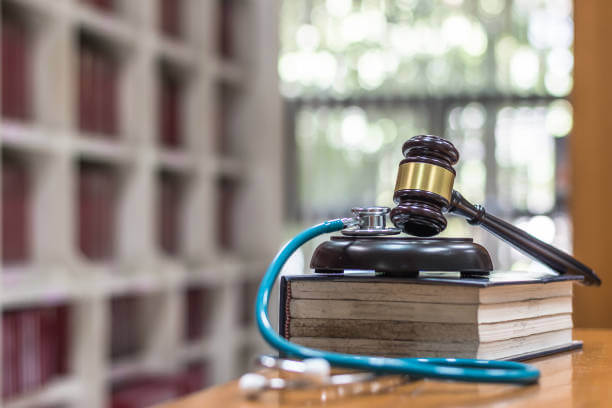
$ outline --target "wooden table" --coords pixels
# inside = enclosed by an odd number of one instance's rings
[[[584,329],[575,329],[574,338],[584,340],[584,350],[565,353],[529,361],[541,370],[542,375],[539,384],[528,386],[498,385],[455,383],[425,380],[417,381],[393,387],[387,392],[376,394],[337,398],[335,392],[315,390],[286,392],[267,392],[257,401],[248,401],[241,396],[235,381],[208,389],[178,401],[163,405],[164,408],[201,408],[206,407],[241,408],[289,407],[326,405],[336,407],[390,407],[397,408],[403,406],[419,407],[458,406],[464,407],[483,406],[552,406],[556,408],[564,406],[612,406],[612,330]]]

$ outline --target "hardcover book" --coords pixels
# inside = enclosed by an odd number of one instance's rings
[[[572,340],[572,284],[582,277],[505,272],[494,272],[489,277],[467,278],[424,275],[417,278],[392,278],[374,275],[354,276],[341,274],[285,276],[281,279],[280,334],[291,341],[310,347],[345,353],[369,355],[416,357],[442,357],[504,359],[523,359],[559,351],[581,347],[581,343]]]

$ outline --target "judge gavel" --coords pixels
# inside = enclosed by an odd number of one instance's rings
[[[600,286],[601,281],[593,270],[566,253],[540,240],[520,229],[486,212],[482,206],[472,204],[453,188],[456,172],[452,166],[458,162],[459,153],[452,143],[442,138],[431,135],[418,135],[405,142],[402,149],[405,158],[400,163],[394,195],[394,200],[397,205],[390,213],[391,222],[405,233],[421,237],[435,236],[446,228],[447,224],[444,211],[465,217],[470,225],[479,225],[525,254],[542,263],[561,274],[575,274],[584,275],[584,284]]]

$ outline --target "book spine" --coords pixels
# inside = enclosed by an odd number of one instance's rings
[[[23,69],[24,69],[24,64],[23,57],[24,59],[23,40],[22,33],[18,25],[14,25],[14,29],[12,49],[12,55],[14,68],[13,75],[13,81],[14,81],[12,98],[13,108],[13,117],[17,119],[24,119],[24,100],[25,84],[24,80],[25,80]]]
[[[2,115],[6,117],[10,117],[14,116],[12,112],[13,104],[13,95],[14,83],[13,79],[14,73],[14,59],[12,54],[13,40],[13,23],[7,19],[3,18],[1,30],[2,32],[1,42],[2,48],[2,71],[1,75],[2,81],[2,87],[1,91],[2,99]]]
[[[181,35],[181,18],[183,2],[182,0],[160,0],[160,28],[163,33],[174,38],[179,38]]]
[[[55,319],[53,323],[53,334],[56,332],[52,358],[52,375],[66,375],[69,371],[70,360],[69,355],[69,350],[71,349],[70,334],[71,327],[70,310],[66,304],[55,309],[54,312]]]
[[[18,98],[18,102],[19,110],[18,114],[19,118],[26,120],[31,118],[31,104],[30,97],[31,73],[30,54],[28,32],[24,26],[20,25],[18,30],[17,45],[18,54],[17,59],[18,66],[17,68]]]
[[[168,111],[167,115],[166,142],[168,146],[173,148],[176,147],[176,136],[175,132],[176,120],[176,97],[175,93],[176,91],[173,82],[171,78],[166,78],[165,84],[166,92],[166,97],[168,98],[167,105]]]
[[[282,276],[280,282],[280,291],[279,314],[279,335],[284,338],[289,339],[290,311],[289,306],[291,298],[291,283],[286,277]]]
[[[218,210],[219,212],[217,229],[218,237],[218,242],[221,249],[226,250],[232,250],[234,242],[233,229],[232,221],[235,190],[234,182],[227,179],[221,179],[219,183],[219,193]]]
[[[104,96],[106,83],[104,83],[104,68],[105,61],[98,49],[93,53],[92,74],[92,130],[98,135],[104,133]]]
[[[83,46],[80,50],[79,61],[80,59],[79,86],[80,86],[79,93],[80,98],[79,105],[80,120],[79,125],[80,129],[84,131],[92,132],[95,130],[94,121],[94,96],[95,92],[94,69],[94,65],[95,55],[89,47]]]
[[[21,120],[29,119],[31,115],[30,102],[30,78],[31,78],[29,58],[29,42],[27,29],[22,22],[10,18],[2,17],[2,38],[1,42],[2,48],[2,115],[9,118]]]
[[[163,73],[160,78],[159,111],[159,129],[160,141],[162,145],[173,148],[181,147],[182,142],[181,116],[182,114],[181,95],[181,87],[176,79],[167,74]]]
[[[100,166],[87,164],[81,167],[79,197],[79,244],[84,255],[93,260],[110,259],[114,253],[115,229],[115,203],[117,190],[115,176],[111,169]]]
[[[3,263],[13,263],[26,261],[29,257],[29,230],[30,226],[28,173],[25,167],[20,161],[7,158],[2,162],[2,259]]]
[[[172,175],[162,174],[160,182],[160,241],[162,249],[170,255],[178,255],[180,246],[180,206],[182,193],[181,180],[176,176]]]
[[[89,173],[86,168],[81,168],[79,178],[79,213],[78,217],[79,239],[79,246],[83,255],[87,257],[91,257],[91,250],[92,220],[90,216],[91,212],[91,195],[90,188]]]
[[[5,158],[2,162],[2,205],[1,209],[2,213],[2,259],[3,263],[10,262],[14,257],[13,245],[14,245],[13,235],[14,215],[14,173],[13,168]]]
[[[17,316],[12,312],[4,312],[2,320],[2,348],[3,352],[2,359],[2,377],[3,381],[2,392],[2,398],[7,399],[19,393],[19,382],[20,372],[19,374],[18,347]]]
[[[16,224],[15,238],[17,243],[17,252],[16,257],[22,261],[29,259],[30,237],[30,216],[29,205],[30,201],[28,172],[26,167],[23,163],[19,163],[19,169],[17,173],[17,200],[15,212]]]
[[[193,341],[202,337],[204,325],[203,316],[204,298],[205,294],[202,288],[188,290],[187,295],[187,306],[186,325],[187,331],[186,336],[188,340]]]
[[[215,120],[216,144],[216,150],[221,155],[225,155],[229,154],[230,147],[228,125],[230,104],[229,91],[225,85],[219,85],[217,88],[219,103],[217,107],[217,112]]]
[[[219,51],[222,57],[227,58],[231,58],[233,54],[232,22],[233,6],[233,0],[219,0],[218,4],[219,10],[219,16],[218,20],[219,24],[219,30],[218,34],[219,42]]]
[[[118,136],[119,130],[119,107],[120,103],[119,96],[119,74],[118,69],[114,60],[111,60],[108,65],[107,76],[107,100],[106,104],[107,114],[107,132],[114,137]]]
[[[182,121],[183,115],[182,92],[183,90],[181,85],[176,79],[173,84],[172,109],[172,143],[174,147],[180,147],[183,143],[183,132],[182,127],[183,119]]]

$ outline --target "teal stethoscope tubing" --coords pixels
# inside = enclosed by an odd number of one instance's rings
[[[331,365],[336,366],[379,373],[408,375],[418,377],[470,382],[530,384],[537,382],[540,374],[538,369],[532,366],[516,362],[470,359],[438,358],[397,358],[375,357],[344,354],[308,348],[288,341],[276,333],[270,322],[268,311],[270,292],[286,261],[301,245],[319,235],[341,230],[345,227],[345,221],[338,219],[324,222],[306,229],[289,241],[274,258],[261,282],[256,299],[256,319],[259,330],[264,339],[273,347],[284,354],[299,358],[322,358],[328,361]]]

